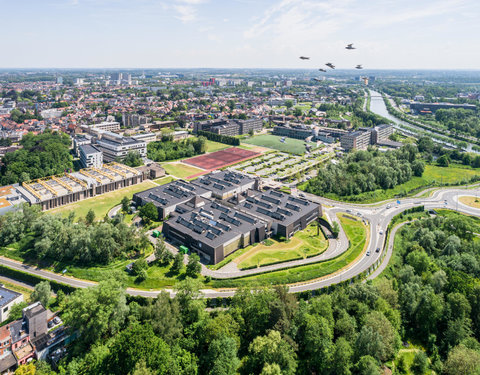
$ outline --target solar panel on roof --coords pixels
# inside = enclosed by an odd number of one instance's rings
[[[297,206],[287,202],[285,206],[287,208],[292,209],[296,211],[300,211],[300,207]]]
[[[277,207],[277,212],[278,212],[285,215],[290,216],[292,216],[292,213],[290,211],[283,209],[279,207],[278,209]]]
[[[289,200],[294,202],[297,203],[301,204],[305,206],[307,206],[309,203],[306,201],[305,200],[290,196],[289,195]]]
[[[212,232],[207,232],[206,236],[207,238],[212,240],[213,239],[216,237]]]
[[[221,190],[225,189],[225,188],[224,186],[217,183],[214,183],[213,186],[215,188]]]
[[[261,198],[267,201],[277,205],[281,203],[281,201],[279,199],[273,198],[264,194],[262,194]]]
[[[257,210],[256,211],[268,216],[270,216],[270,211],[267,210],[261,207],[257,207]]]
[[[271,217],[273,217],[275,219],[283,221],[285,218],[284,216],[276,212],[272,212],[274,213],[271,213]]]
[[[254,202],[258,205],[268,209],[272,209],[272,205],[271,204],[260,201],[259,201]]]
[[[270,194],[273,195],[277,196],[278,197],[283,197],[283,194],[275,190],[270,190]]]
[[[203,228],[196,225],[193,227],[193,231],[199,234],[201,234],[203,232]]]
[[[245,207],[250,209],[251,207],[252,209],[253,205],[247,202],[244,204]]]
[[[217,236],[222,234],[222,231],[220,229],[216,228],[211,228],[210,230],[217,235]]]
[[[255,223],[256,220],[253,218],[249,216],[242,214],[238,212],[236,212],[235,215],[235,217],[237,217],[242,220],[246,221],[250,223]]]

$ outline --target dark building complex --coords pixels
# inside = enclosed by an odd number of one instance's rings
[[[426,114],[435,113],[439,109],[463,109],[476,110],[476,106],[472,104],[465,104],[443,103],[433,103],[412,102],[410,105],[410,109],[415,112],[421,114]]]
[[[222,135],[233,136],[247,134],[252,130],[255,132],[261,131],[263,127],[263,123],[262,119],[257,119],[253,118],[248,120],[228,119],[221,119],[202,121],[196,122],[194,125],[194,132],[196,133],[199,131],[206,131]]]
[[[308,200],[294,197],[276,190],[261,191],[260,180],[251,178],[238,172],[222,171],[209,174],[189,183],[179,180],[134,195],[133,199],[137,205],[143,205],[151,201],[157,208],[160,220],[170,217],[163,225],[163,233],[167,239],[178,245],[182,245],[197,253],[207,262],[216,264],[236,250],[261,241],[273,235],[277,235],[289,238],[297,231],[305,228],[321,214],[321,206]]]

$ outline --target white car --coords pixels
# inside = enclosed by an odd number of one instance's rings
[[[370,250],[368,250],[367,249],[366,256],[370,256]]]

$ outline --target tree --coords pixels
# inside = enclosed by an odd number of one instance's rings
[[[35,365],[33,362],[30,362],[30,363],[19,366],[15,371],[14,375],[34,375],[36,374],[36,370]]]
[[[144,359],[143,359],[136,363],[134,370],[133,368],[133,372],[129,373],[129,375],[156,375],[157,373],[156,371],[152,370],[149,367],[148,368]]]
[[[130,151],[129,151],[122,161],[125,165],[132,167],[137,167],[143,165],[143,161],[141,156],[138,152]]]
[[[145,258],[140,258],[133,263],[132,268],[132,274],[135,275],[139,275],[141,271],[145,270],[148,268],[148,264]]]
[[[189,257],[188,264],[187,262],[186,272],[187,276],[194,278],[196,278],[200,272],[201,268],[200,259],[198,255],[194,253],[192,253]]]
[[[167,249],[164,241],[162,237],[158,237],[155,245],[154,256],[155,254],[155,259],[160,263],[166,263],[170,262],[173,257],[172,253]]]
[[[118,278],[112,277],[101,282],[93,287],[76,290],[68,296],[63,307],[63,319],[66,325],[79,332],[78,342],[82,345],[89,345],[95,342],[100,338],[118,333],[124,322],[129,310],[126,301],[126,293],[123,285]]]
[[[141,207],[139,211],[139,215],[142,219],[144,222],[149,223],[158,219],[158,212],[156,207],[153,203],[149,202],[145,204],[145,205]]]
[[[254,135],[254,129],[250,129],[248,133],[250,137],[253,137]]]
[[[213,340],[210,344],[208,350],[208,361],[211,365],[211,368],[209,372],[210,375],[235,375],[240,364],[237,354],[237,345],[234,339],[230,337],[224,337]]]
[[[423,173],[425,168],[425,163],[421,160],[417,159],[412,162],[412,169],[414,176],[421,177]]]
[[[356,374],[361,375],[381,375],[381,371],[377,363],[374,358],[369,355],[366,355],[361,357],[355,366],[356,370]]]
[[[174,256],[174,260],[172,265],[171,270],[174,273],[180,273],[183,267],[183,263],[184,257],[183,253],[179,252]]]
[[[450,162],[448,157],[446,154],[441,156],[437,159],[437,164],[442,167],[448,167]]]
[[[96,216],[94,211],[92,210],[94,209],[90,209],[87,213],[86,217],[85,218],[86,223],[89,225],[93,224],[95,220]]]
[[[297,107],[297,108],[294,109],[293,114],[295,117],[299,117],[302,116],[302,111],[301,109]]]
[[[338,222],[334,221],[332,227],[332,236],[333,234],[334,238],[338,238],[339,232],[340,232],[340,228]]]
[[[351,375],[350,369],[352,366],[351,359],[353,356],[353,351],[350,345],[346,339],[341,336],[336,342],[331,363],[332,363],[333,373],[340,375]]]
[[[22,312],[24,308],[28,306],[28,303],[26,302],[21,302],[16,304],[15,304],[11,307],[9,315],[9,319],[14,320],[16,320],[22,318]]]
[[[425,352],[421,351],[417,351],[415,354],[412,364],[410,367],[411,371],[416,375],[424,375],[425,373],[428,369],[429,365],[428,358],[425,353]]]
[[[122,199],[121,204],[121,209],[124,214],[126,214],[130,213],[130,199],[126,196],[125,195]]]
[[[40,301],[45,308],[49,305],[48,304],[52,292],[50,284],[48,281],[42,281],[36,284],[33,292],[30,297],[32,301],[33,302]]]
[[[248,350],[249,354],[245,365],[246,369],[249,374],[253,374],[260,373],[266,364],[277,364],[280,368],[282,374],[291,375],[295,374],[295,371],[297,366],[295,353],[290,344],[281,337],[280,332],[272,330],[265,336],[257,336],[250,345]]]
[[[462,345],[459,345],[451,350],[448,355],[447,359],[444,366],[444,373],[447,375],[478,375],[480,372],[480,353],[477,351],[468,348]]]
[[[286,108],[289,109],[293,107],[293,101],[291,100],[286,100],[284,104],[285,104]]]

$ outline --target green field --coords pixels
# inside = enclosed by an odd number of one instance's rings
[[[276,285],[300,282],[316,279],[333,273],[345,267],[357,258],[365,248],[368,229],[361,221],[346,215],[339,215],[340,222],[349,240],[349,248],[344,253],[333,259],[302,266],[294,267],[282,270],[244,277],[232,280],[214,280],[207,285],[217,288],[268,285]]]
[[[313,256],[321,253],[328,248],[328,241],[324,238],[322,231],[317,237],[317,229],[313,224],[305,229],[297,233],[288,241],[279,242],[274,240],[269,240],[272,244],[268,246],[264,244],[260,244],[252,248],[235,259],[234,262],[238,264],[238,268],[242,269],[246,268],[250,268],[254,266],[262,266],[274,263]]]
[[[426,165],[425,170],[422,177],[414,177],[406,183],[398,185],[394,188],[385,190],[381,189],[352,196],[339,196],[335,194],[325,194],[325,197],[336,200],[348,202],[371,203],[382,201],[398,197],[403,197],[416,194],[425,188],[436,186],[453,185],[468,183],[471,178],[476,176],[480,176],[480,169],[474,169],[460,165],[452,165],[449,167],[441,167],[434,165]],[[306,185],[306,183],[298,186],[302,191]]]
[[[152,181],[160,185],[162,185],[166,184],[175,180],[175,178],[171,176],[165,176]]]
[[[207,148],[207,152],[213,152],[225,149],[231,147],[233,147],[232,146],[217,142],[209,140],[206,141]]]
[[[203,170],[192,166],[181,163],[176,162],[172,162],[170,163],[166,163],[162,164],[162,166],[168,174],[178,178],[183,178],[183,179],[195,174],[203,172]]]
[[[296,139],[289,138],[285,138],[285,142],[283,143],[279,140],[283,137],[272,135],[259,135],[244,140],[243,143],[269,148],[277,150],[284,152],[288,152],[296,154],[304,154],[305,150],[304,141]]]
[[[103,194],[74,203],[73,203],[57,208],[48,211],[48,213],[60,213],[66,217],[71,211],[75,212],[77,218],[86,216],[86,215],[91,208],[95,213],[97,220],[102,220],[111,208],[121,203],[122,198],[126,196],[131,199],[134,194],[156,186],[152,181],[147,180],[139,184],[120,189],[119,190]]]

